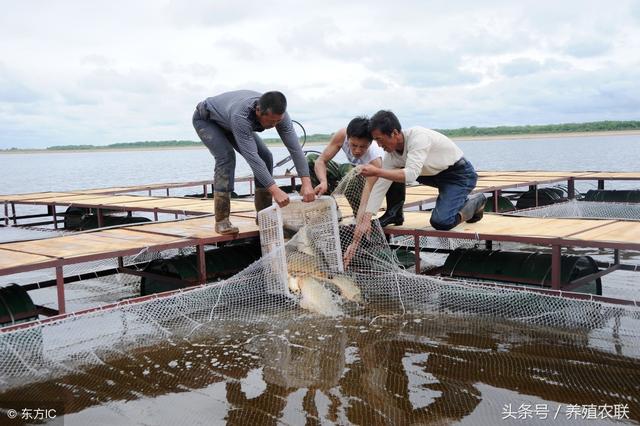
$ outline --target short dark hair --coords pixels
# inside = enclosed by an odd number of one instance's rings
[[[372,132],[375,130],[378,130],[385,135],[390,135],[395,130],[401,131],[401,125],[398,119],[394,113],[390,111],[386,110],[380,110],[373,115],[369,121],[369,131]]]
[[[286,110],[287,106],[287,102],[286,98],[282,92],[276,91],[270,91],[263,94],[259,99],[258,104],[260,108],[261,112],[265,113],[270,112],[274,114],[284,114]]]
[[[371,132],[369,130],[369,118],[362,116],[354,118],[350,121],[347,127],[346,132],[348,138],[354,137],[356,138],[365,139],[371,142],[372,140]]]

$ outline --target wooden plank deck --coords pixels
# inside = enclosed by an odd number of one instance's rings
[[[640,221],[562,218],[539,218],[485,213],[483,220],[474,224],[465,223],[461,224],[449,231],[437,231],[429,225],[430,212],[424,211],[404,211],[405,220],[402,226],[389,226],[385,229],[388,233],[399,234],[403,233],[438,236],[450,235],[451,238],[483,239],[509,241],[522,241],[527,240],[531,242],[546,243],[550,244],[562,242],[564,246],[599,247],[622,248],[640,250]]]
[[[220,237],[213,229],[213,218],[207,217],[193,221],[148,224],[80,234],[35,241],[0,244],[0,275],[4,269],[15,269],[52,259],[67,260],[128,250],[148,248],[178,243],[195,244],[191,239],[207,238],[215,240]],[[559,219],[506,216],[486,214],[484,220],[476,224],[463,224],[448,233],[454,238],[483,235],[504,240],[525,238],[562,240],[573,245],[578,242],[583,245],[589,242],[598,246],[632,246],[640,249],[640,223],[609,220],[585,219]],[[206,214],[213,213],[214,204],[212,199],[173,197],[153,197],[122,195],[105,195],[62,192],[45,192],[0,197],[5,202],[69,205],[92,205],[98,208],[107,208],[178,213],[184,211]],[[477,192],[487,188],[528,186],[537,182],[566,179],[570,176],[597,179],[603,178],[640,179],[640,172],[612,172],[480,171]],[[231,205],[232,219],[243,235],[257,233],[255,222],[256,213],[251,200],[232,200]],[[405,211],[405,224],[401,227],[388,227],[388,231],[439,233],[428,226],[430,213]],[[407,186],[406,206],[419,205],[436,201],[437,189],[422,185]],[[345,198],[338,198],[339,207],[344,218],[353,215]],[[24,262],[20,261],[20,257],[10,253],[25,253]]]
[[[128,192],[177,187],[205,185],[211,181],[198,181],[200,182],[170,183],[82,190],[70,192],[50,192],[8,195],[0,195],[0,201],[6,204],[36,204],[66,206],[75,205],[85,207],[121,209],[128,211],[151,211],[172,213],[187,212],[194,214],[213,212],[213,204],[210,199],[190,199],[182,197],[152,197],[124,195],[106,195],[121,192]],[[475,192],[489,192],[555,183],[575,179],[584,180],[588,179],[599,180],[615,179],[640,180],[640,172],[563,171],[478,171],[479,177]],[[436,189],[422,185],[412,185],[407,187],[406,207],[418,206],[435,201],[438,195]],[[251,214],[253,207],[234,200],[232,204],[232,212],[236,213]],[[279,176],[280,179],[296,177],[292,176]]]
[[[258,228],[253,219],[231,215],[231,221],[240,228],[240,233],[233,236],[221,235],[215,232],[214,227],[215,222],[213,217],[207,217],[168,222],[135,225],[113,229],[107,229],[37,240],[4,243],[0,244],[0,275],[6,275],[10,271],[39,269],[38,264],[58,260],[60,264],[69,264],[92,260],[105,259],[119,256],[126,252],[149,250],[162,250],[165,246],[185,247],[239,238],[258,236]]]
[[[15,202],[19,204],[51,205],[62,206],[72,206],[132,211],[139,211],[178,212],[187,211],[191,213],[213,213],[214,207],[213,199],[205,199],[181,197],[155,197],[120,195],[95,195],[60,193],[53,195],[45,193],[20,195],[13,198],[6,196],[6,202]],[[231,213],[254,211],[253,201],[231,200]]]
[[[204,281],[204,245],[237,239],[259,236],[253,202],[248,200],[233,200],[231,204],[232,222],[241,229],[237,235],[220,235],[215,232],[213,216],[178,221],[149,223],[30,241],[0,243],[0,275],[55,267],[59,313],[65,312],[64,279],[63,266],[71,264],[132,255],[146,250],[159,251],[171,248],[198,247],[200,275],[199,280]],[[474,224],[462,224],[450,231],[437,231],[428,226],[430,213],[405,211],[405,223],[401,226],[389,226],[384,231],[390,234],[408,234],[416,237],[421,236],[521,242],[552,246],[552,287],[558,290],[560,285],[560,248],[572,246],[640,250],[640,221],[536,218],[487,214],[483,220]],[[211,182],[190,182],[186,183],[163,184],[95,189],[67,192],[48,192],[24,194],[0,195],[0,203],[4,203],[5,223],[16,219],[15,204],[29,204],[53,206],[78,206],[103,209],[119,209],[129,211],[148,211],[172,213],[208,214],[214,211],[214,200],[179,197],[156,197],[115,194],[165,188],[178,187],[206,185]],[[490,192],[566,181],[572,185],[572,180],[640,180],[640,172],[613,172],[481,171],[475,192]],[[438,195],[436,189],[421,185],[407,187],[406,206],[417,206],[435,201]],[[337,198],[343,218],[353,214],[345,198]],[[14,215],[9,216],[9,204]]]
[[[40,269],[52,264],[58,258],[54,258],[41,255],[22,252],[16,252],[0,248],[0,271],[5,270],[10,270],[22,266],[34,266],[34,269]]]

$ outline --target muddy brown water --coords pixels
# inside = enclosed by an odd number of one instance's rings
[[[149,347],[99,354],[103,364],[70,371],[65,377],[42,381],[0,393],[0,401],[61,401],[65,407],[65,424],[240,424],[453,424],[502,424],[508,404],[514,409],[527,403],[559,412],[552,424],[577,424],[578,420],[566,418],[569,405],[628,405],[628,423],[640,424],[640,358],[616,347],[614,336],[600,334],[596,337],[588,331],[541,328],[511,322],[445,315],[422,315],[368,316],[328,319],[310,315],[295,317],[284,315],[257,322],[230,320],[214,321],[187,339],[171,340]]]

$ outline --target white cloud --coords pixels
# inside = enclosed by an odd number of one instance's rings
[[[30,103],[37,101],[40,97],[36,91],[14,78],[0,75],[0,102],[10,104]]]
[[[502,73],[508,76],[516,76],[530,74],[537,72],[543,69],[543,64],[539,61],[527,58],[516,58],[507,63],[503,64],[501,68]]]
[[[73,0],[54,2],[0,2],[4,14],[0,15],[0,149],[13,146],[31,147],[83,143],[102,144],[132,140],[195,139],[190,116],[199,100],[231,89],[282,90],[288,95],[291,114],[302,122],[310,133],[329,133],[344,125],[355,115],[370,115],[382,107],[394,110],[407,126],[417,124],[441,128],[451,127],[638,118],[639,101],[635,85],[639,79],[640,61],[632,52],[640,51],[640,8],[637,1],[621,0],[613,7],[597,0],[540,1],[462,0],[456,2],[401,0],[391,3],[373,0],[306,2],[276,0],[270,2],[152,1],[89,3]]]
[[[607,53],[612,47],[611,43],[607,40],[595,39],[587,40],[579,40],[569,43],[565,48],[565,52],[569,55],[574,56],[579,58],[603,55]]]

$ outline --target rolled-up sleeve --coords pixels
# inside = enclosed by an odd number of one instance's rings
[[[233,115],[231,119],[231,129],[241,155],[244,157],[258,182],[267,188],[276,183],[275,182],[264,161],[259,157],[256,142],[254,138],[253,131],[249,123],[246,118],[239,115]]]
[[[294,128],[291,120],[289,114],[285,112],[282,121],[275,127],[280,137],[291,156],[297,172],[298,176],[309,176],[310,174],[308,164]]]

